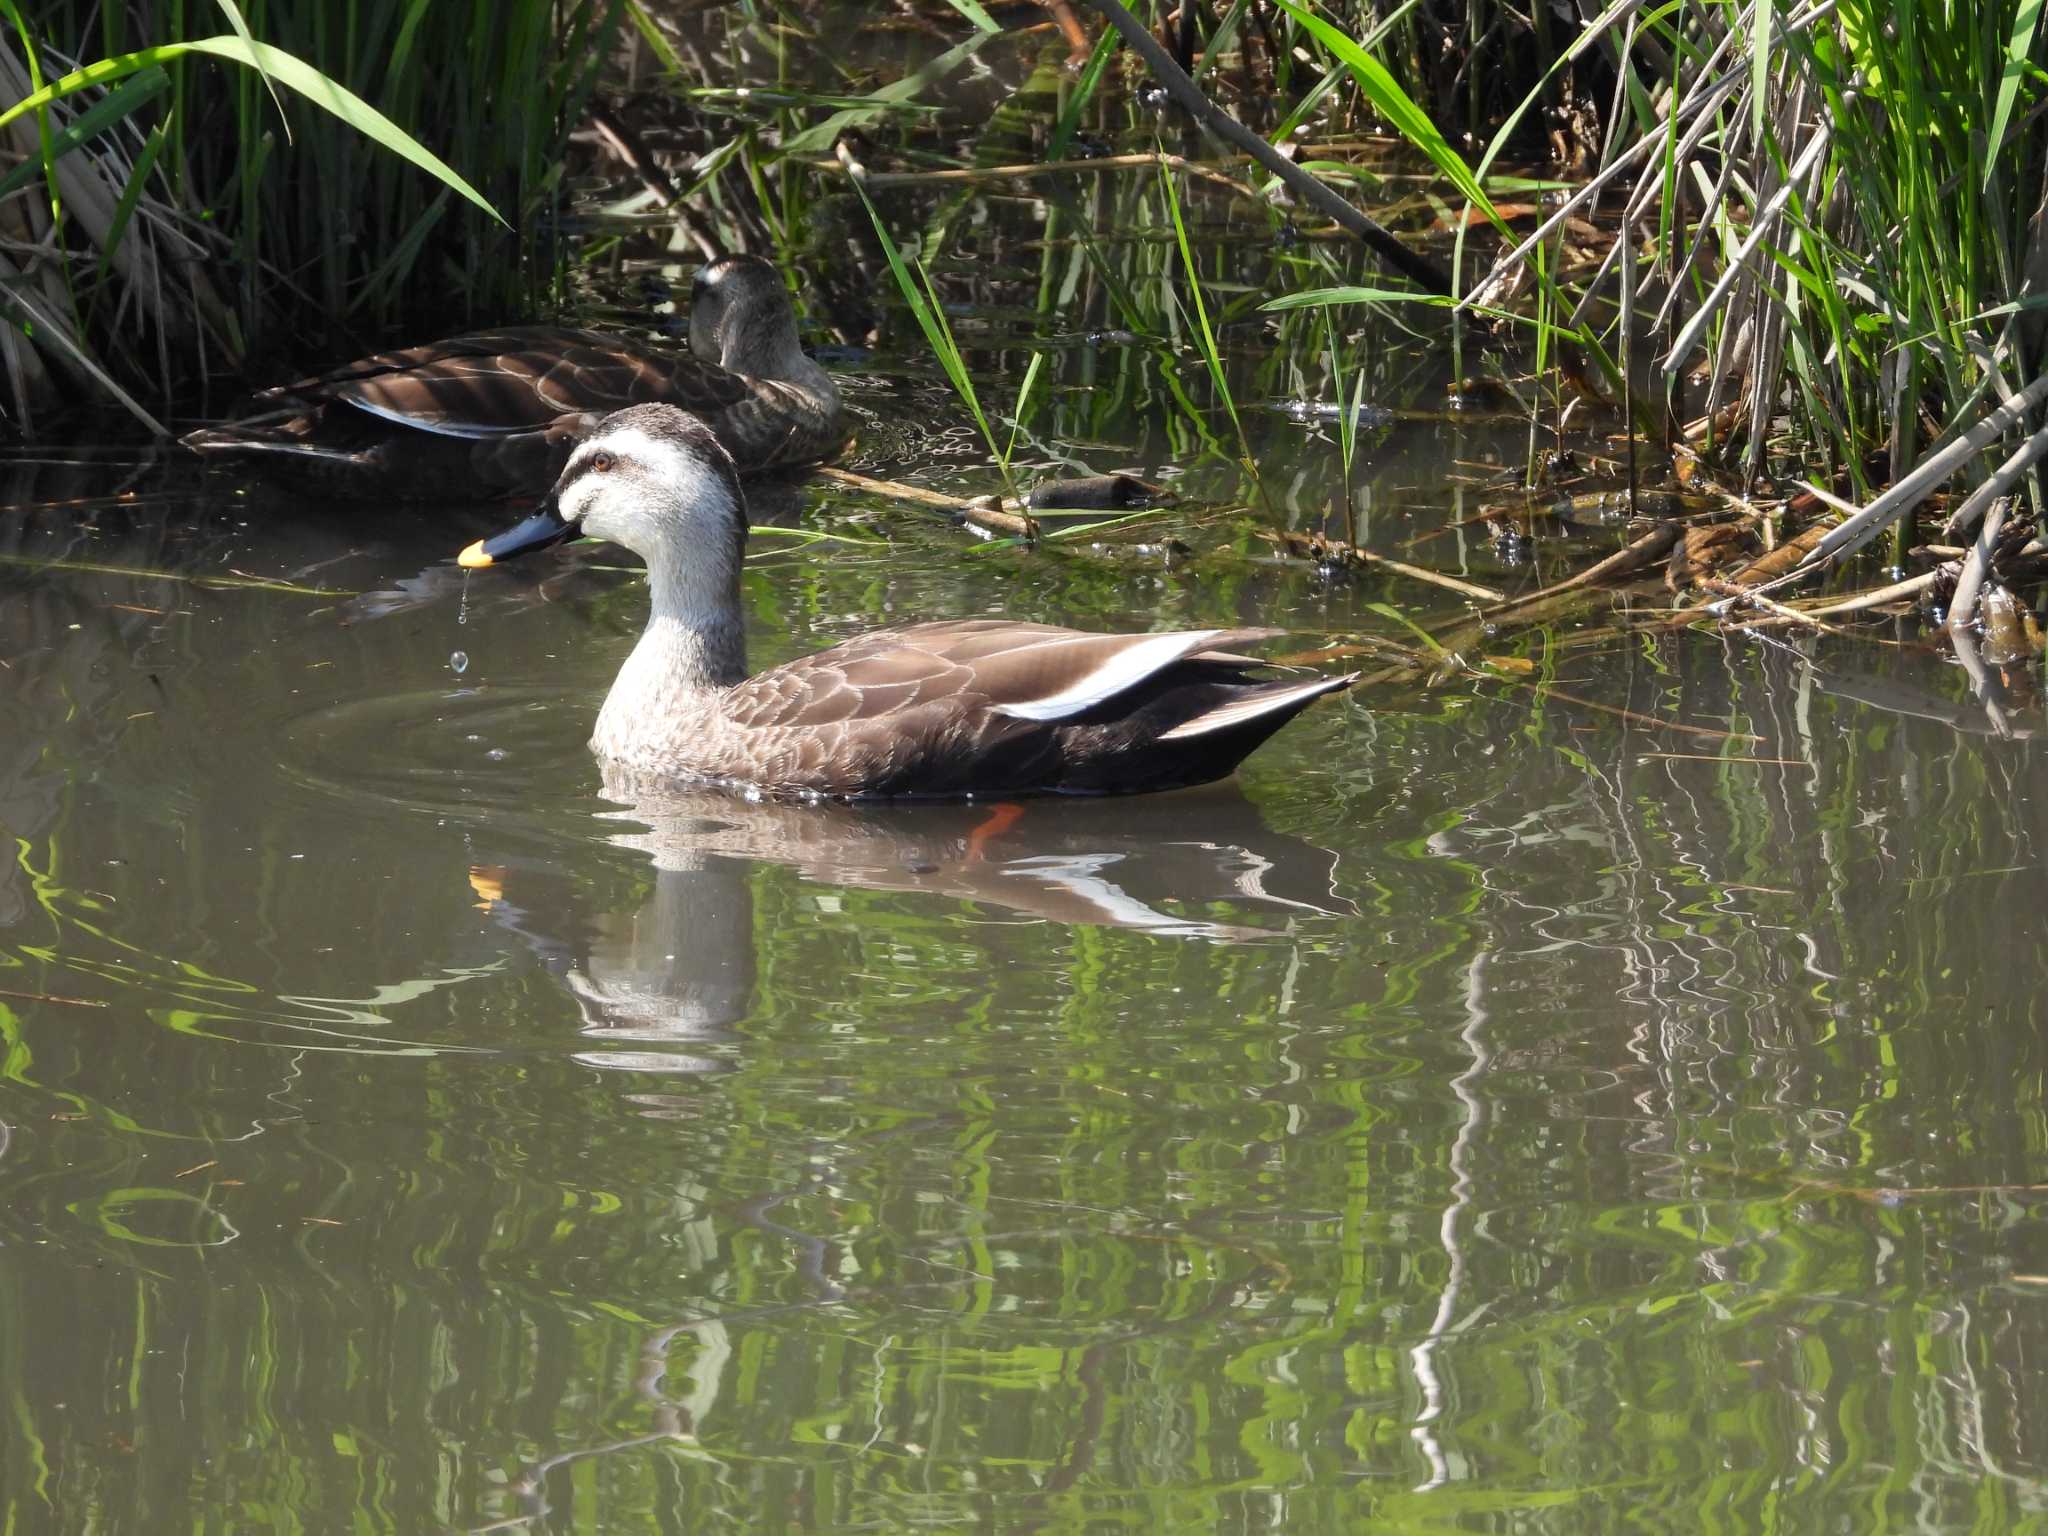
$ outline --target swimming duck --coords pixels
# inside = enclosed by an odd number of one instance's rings
[[[1227,628],[1148,634],[1099,633],[1003,620],[944,621],[884,629],[749,677],[739,585],[747,528],[742,491],[731,458],[704,425],[670,406],[644,404],[611,414],[576,448],[539,513],[460,552],[459,564],[477,569],[584,534],[625,546],[648,564],[652,616],[603,703],[590,744],[613,782],[718,781],[789,797],[946,797],[1151,791],[1217,780],[1318,696],[1348,687],[1358,674],[1266,679],[1251,675],[1263,664],[1230,648],[1275,636],[1275,629]]]
[[[824,457],[846,438],[839,393],[826,372],[802,351],[787,290],[776,267],[756,257],[729,254],[702,268],[693,284],[689,353],[667,352],[624,338],[555,326],[520,327],[467,334],[419,347],[383,353],[257,396],[279,407],[264,415],[190,433],[183,443],[202,455],[248,459],[313,482],[330,495],[484,499],[547,490],[575,445],[606,413],[631,404],[660,401],[687,409],[708,425],[744,472]]]

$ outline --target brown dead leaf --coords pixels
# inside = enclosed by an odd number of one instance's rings
[[[1817,523],[1743,567],[1731,580],[1739,586],[1756,586],[1782,575],[1803,561],[1819,543],[1829,529]]]
[[[1677,593],[1688,589],[1703,577],[1716,573],[1730,565],[1747,560],[1755,553],[1758,541],[1753,526],[1744,522],[1688,526],[1672,551],[1667,567],[1665,583],[1667,590]]]

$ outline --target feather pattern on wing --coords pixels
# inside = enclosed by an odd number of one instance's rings
[[[564,326],[523,326],[473,332],[418,346],[381,352],[257,396],[271,410],[259,416],[191,433],[183,441],[197,453],[248,460],[288,474],[295,468],[327,493],[411,498],[473,498],[544,491],[561,470],[571,449],[604,415],[637,405],[664,403],[685,410],[709,427],[742,470],[750,472],[825,457],[847,436],[839,394],[828,375],[801,350],[787,291],[774,267],[752,258],[727,257],[707,268],[692,304],[693,353]]]

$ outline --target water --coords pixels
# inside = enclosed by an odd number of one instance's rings
[[[2048,1462],[2037,1365],[2048,1321],[2040,770],[2034,742],[1991,733],[1955,668],[1921,652],[1697,637],[1536,648],[1557,694],[1469,679],[1358,692],[1294,724],[1231,786],[1147,800],[898,810],[608,801],[581,741],[642,611],[645,590],[601,551],[463,581],[447,557],[503,514],[327,511],[157,472],[136,502],[15,518],[0,569],[0,807],[12,856],[0,874],[1,1494],[12,1529],[857,1528],[1596,1529],[2041,1529]],[[1313,643],[1380,627],[1366,604],[1415,589],[1322,583],[1302,565],[967,551],[964,534],[810,486],[814,525],[893,528],[897,543],[762,554],[747,586],[757,663],[801,652],[895,616],[982,613],[1124,625],[1278,622]],[[17,475],[17,502],[119,478],[90,469]]]

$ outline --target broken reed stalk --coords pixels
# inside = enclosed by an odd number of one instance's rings
[[[1964,560],[1946,622],[1951,635],[1968,630],[1974,620],[1980,593],[1989,574],[1993,549],[2002,530],[2011,505],[2009,499],[2001,497],[1992,501],[1984,515],[1975,543]]]
[[[1814,616],[1829,617],[1860,612],[1916,597],[1933,586],[1939,578],[1940,572],[1930,571],[1907,579],[1832,602],[1797,610]]]
[[[1451,277],[1434,261],[1415,252],[1327,184],[1295,164],[1264,139],[1215,106],[1138,19],[1117,0],[1090,0],[1090,4],[1140,57],[1171,98],[1211,132],[1240,149],[1306,201],[1345,228],[1390,264],[1431,293],[1448,296],[1452,291]]]
[[[1572,576],[1533,593],[1524,594],[1481,611],[1478,616],[1485,620],[1496,620],[1555,598],[1620,576],[1632,574],[1667,554],[1676,543],[1682,531],[1678,524],[1665,523],[1651,529],[1620,550]]]
[[[990,498],[973,499],[961,497],[901,482],[876,479],[830,465],[812,471],[816,476],[857,490],[940,509],[985,532],[1035,541],[1039,535],[1039,522],[1027,512],[1012,512],[999,505],[990,506]]]
[[[1708,577],[1699,583],[1704,590],[1753,606],[1778,619],[1812,628],[1822,633],[1841,638],[1850,638],[1850,632],[1828,623],[1810,610],[1801,610],[1778,602],[1760,592],[1721,578]],[[1718,609],[1723,606],[1717,603],[1714,608]]]
[[[1290,530],[1260,530],[1261,534],[1299,557],[1341,565],[1377,568],[1481,602],[1499,604],[1506,600],[1505,595],[1497,590],[1370,551],[1346,542],[1326,539]]]

